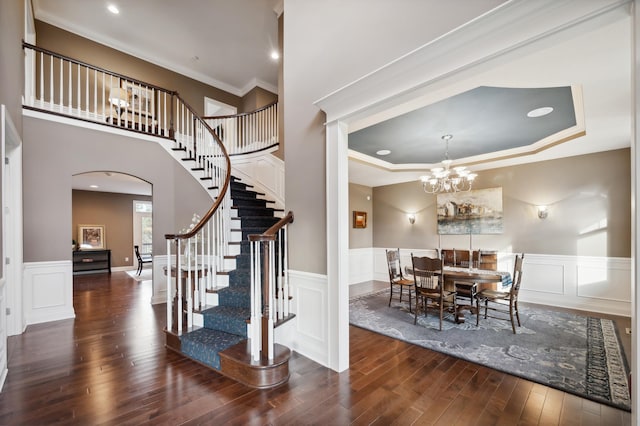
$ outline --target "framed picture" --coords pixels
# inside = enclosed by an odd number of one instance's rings
[[[126,81],[122,81],[122,87],[127,91],[127,95],[129,102],[128,110],[140,115],[153,118],[154,114],[154,90],[142,85],[135,83]]]
[[[366,228],[367,224],[367,214],[366,212],[358,211],[353,211],[353,227],[356,228]]]
[[[437,194],[437,219],[438,233],[442,235],[483,234],[499,234],[503,232],[502,188],[492,188],[488,189],[474,190],[466,192]]]
[[[104,249],[106,248],[105,229],[105,225],[78,225],[78,232],[79,250],[91,250]]]

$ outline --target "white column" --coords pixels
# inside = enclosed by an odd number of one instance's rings
[[[640,420],[638,413],[640,406],[640,389],[638,380],[640,364],[639,360],[640,354],[640,340],[637,335],[640,330],[640,316],[638,310],[640,306],[640,293],[638,289],[638,272],[640,268],[640,260],[638,255],[640,251],[638,232],[640,228],[640,216],[638,212],[638,203],[640,199],[640,179],[638,173],[640,169],[640,77],[640,30],[638,26],[640,22],[640,0],[634,0],[632,11],[632,36],[631,69],[633,78],[632,83],[632,108],[631,156],[632,162],[631,166],[632,206],[632,306],[632,341],[631,370],[633,374],[631,402],[632,406],[632,419],[631,424],[637,424]]]
[[[328,355],[329,367],[339,372],[349,369],[349,339],[348,270],[349,248],[348,240],[349,230],[348,193],[348,145],[347,124],[335,121],[327,124],[326,129],[326,184],[327,258],[328,312]]]

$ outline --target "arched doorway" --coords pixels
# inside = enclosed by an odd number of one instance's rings
[[[95,171],[77,174],[72,177],[72,235],[70,239],[75,250],[88,250],[97,249],[108,250],[110,254],[110,267],[112,271],[131,271],[137,268],[134,245],[144,248],[150,253],[152,245],[152,185],[147,182],[132,175],[110,171]],[[100,233],[99,239],[92,242],[84,241],[88,229]],[[89,272],[80,270],[88,268],[74,268],[74,274]]]

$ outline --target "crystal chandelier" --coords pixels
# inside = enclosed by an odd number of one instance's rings
[[[425,192],[430,194],[446,192],[462,192],[469,191],[477,174],[472,173],[463,166],[458,166],[450,169],[452,162],[448,154],[448,146],[449,140],[454,136],[447,134],[441,137],[446,143],[445,159],[441,162],[443,167],[432,168],[430,175],[421,176],[422,185]]]

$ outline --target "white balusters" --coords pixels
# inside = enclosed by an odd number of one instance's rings
[[[240,114],[233,116],[207,117],[205,120],[218,136],[223,143],[229,155],[241,154],[259,151],[273,146],[278,143],[278,135],[277,102],[254,112]]]

